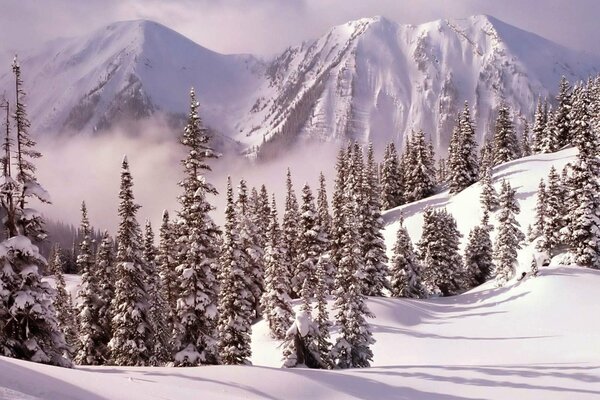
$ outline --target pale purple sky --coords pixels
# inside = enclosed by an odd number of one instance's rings
[[[0,9],[0,51],[22,50],[59,36],[72,36],[85,33],[117,20],[148,19],[162,23],[189,37],[201,45],[223,53],[251,53],[267,55],[277,53],[286,47],[321,35],[331,26],[362,17],[381,15],[400,23],[419,23],[441,18],[465,17],[476,14],[487,14],[570,47],[600,54],[600,0],[330,0],[76,0],[3,0]]]

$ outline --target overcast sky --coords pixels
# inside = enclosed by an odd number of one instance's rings
[[[267,55],[277,53],[286,47],[323,34],[331,26],[365,16],[382,15],[394,21],[405,23],[418,23],[441,18],[463,17],[476,14],[487,14],[570,47],[600,54],[600,0],[82,0],[0,0],[0,50],[11,51],[32,47],[54,37],[78,35],[118,20],[149,19],[162,23],[189,37],[201,45],[223,53],[251,53]]]

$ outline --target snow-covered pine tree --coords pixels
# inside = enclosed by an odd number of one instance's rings
[[[493,228],[489,223],[489,218],[486,210],[484,214],[481,224],[473,228],[469,234],[465,253],[464,260],[469,288],[472,288],[481,285],[491,278],[494,270],[493,257],[493,248],[490,236],[490,232]]]
[[[178,277],[176,269],[177,265],[177,255],[174,247],[175,239],[173,229],[173,225],[169,219],[169,213],[165,210],[163,213],[159,236],[159,245],[156,260],[158,270],[161,296],[165,302],[165,310],[164,310],[167,327],[170,337],[170,342],[169,347],[173,346],[173,334],[175,329],[177,317],[176,307],[179,294]]]
[[[547,213],[546,202],[546,186],[543,178],[541,178],[538,187],[536,205],[536,211],[534,227],[534,234],[536,238],[544,234],[545,230],[545,222]]]
[[[406,188],[405,197],[407,201],[417,201],[433,194],[435,186],[435,180],[434,161],[431,150],[426,142],[424,132],[420,130],[413,133],[410,142],[410,155],[407,161],[408,167],[405,172],[407,175],[405,182]]]
[[[402,189],[402,177],[400,173],[399,159],[395,144],[392,142],[385,147],[381,177],[381,199],[382,207],[384,210],[396,207],[403,203]]]
[[[422,237],[417,246],[419,253],[419,257],[424,266],[423,277],[425,288],[431,293],[436,293],[446,296],[460,293],[464,287],[465,276],[462,259],[458,252],[459,242],[462,236],[458,230],[455,219],[445,209],[437,210],[426,208],[424,215],[424,221]]]
[[[221,290],[219,294],[218,317],[218,337],[219,361],[224,364],[250,364],[249,359],[251,355],[251,324],[254,314],[252,306],[252,294],[248,286],[246,274],[248,267],[245,253],[238,233],[236,209],[233,198],[233,191],[230,178],[228,178],[227,193],[227,203],[225,212],[226,220],[224,228],[222,250],[220,262],[221,270]]]
[[[255,209],[255,216],[258,227],[260,234],[259,248],[263,249],[266,247],[267,237],[267,233],[269,226],[269,220],[271,213],[269,195],[266,186],[262,184],[258,196],[258,200]]]
[[[321,256],[317,263],[317,281],[315,291],[315,299],[316,303],[315,307],[317,314],[314,320],[314,324],[316,328],[314,333],[315,349],[321,364],[327,368],[333,368],[334,366],[331,356],[330,329],[332,325],[327,308],[328,276],[327,270],[329,263]]]
[[[363,204],[364,210],[362,218],[362,226],[360,232],[362,240],[363,252],[365,263],[365,290],[364,294],[368,296],[383,296],[383,290],[389,288],[388,271],[387,263],[386,248],[382,233],[383,227],[383,222],[381,215],[380,188],[377,177],[377,168],[374,155],[373,145],[370,142],[367,153],[367,162],[363,174],[363,179],[361,201]]]
[[[520,212],[520,208],[515,196],[515,191],[506,180],[503,180],[502,187],[499,198],[499,205],[500,209],[498,217],[498,232],[494,248],[494,258],[496,269],[496,277],[498,285],[503,285],[511,279],[515,273],[515,267],[517,260],[517,252],[521,247],[521,241],[524,240],[524,234],[520,231],[520,226],[515,217]]]
[[[340,334],[332,350],[332,357],[338,367],[343,368],[368,367],[373,356],[370,346],[374,341],[366,317],[373,317],[366,304],[365,297],[362,293],[363,289],[364,261],[359,235],[360,223],[359,211],[360,181],[361,177],[357,174],[350,172],[344,179],[344,186],[341,193],[341,198],[334,197],[334,213],[336,205],[340,206],[341,215],[334,215],[334,225],[337,217],[342,218],[336,223],[339,228],[337,234],[340,242],[336,242],[337,250],[337,267],[335,288],[335,301],[334,305],[336,322]],[[356,162],[350,162],[350,169],[355,169]]]
[[[321,242],[322,249],[321,250],[321,261],[324,265],[326,272],[326,292],[330,293],[333,287],[335,274],[333,264],[330,259],[331,253],[332,221],[332,217],[329,211],[329,207],[326,188],[325,177],[321,171],[319,179],[319,188],[317,196],[317,222],[322,231]]]
[[[534,121],[532,133],[532,143],[531,148],[533,154],[541,153],[545,130],[547,114],[546,105],[538,96],[536,110],[534,116]]]
[[[555,145],[555,151],[572,144],[571,125],[570,113],[571,111],[571,88],[569,83],[563,74],[559,84],[559,91],[556,97],[556,108],[553,116]]]
[[[518,143],[517,137],[511,117],[509,107],[504,103],[502,103],[499,108],[494,133],[494,165],[496,165],[510,161],[518,158],[519,154]]]
[[[142,256],[142,236],[140,227],[136,219],[136,214],[140,206],[135,203],[133,192],[133,181],[129,168],[126,156],[122,161],[121,180],[119,196],[120,201],[118,211],[120,222],[117,235],[116,276],[115,294],[112,303],[112,338],[108,345],[111,355],[112,364],[127,366],[145,366],[149,364],[152,353],[152,332],[148,314],[149,300],[148,288],[146,283],[148,278]]]
[[[90,232],[90,227],[85,202],[82,202],[81,209],[82,216],[80,232],[83,238],[80,244],[77,260],[78,270],[82,271],[81,283],[78,295],[77,311],[79,326],[79,344],[75,360],[75,362],[81,365],[101,365],[106,363],[106,357],[107,353],[102,340],[103,330],[99,323],[99,311],[101,306],[99,297],[98,276],[95,270],[95,265],[92,254]]]
[[[217,157],[209,144],[210,139],[198,113],[199,105],[193,87],[190,92],[190,106],[187,123],[180,141],[188,153],[182,163],[184,170],[184,178],[179,184],[183,189],[183,193],[179,198],[180,208],[177,229],[178,265],[176,269],[179,283],[178,296],[176,309],[177,315],[175,346],[175,366],[192,366],[200,364],[213,364],[217,362],[216,334],[218,285],[217,276],[220,236],[220,231],[209,214],[214,208],[209,202],[208,196],[217,194],[216,189],[204,178],[204,173],[211,171],[208,161]]]
[[[54,305],[57,316],[58,325],[65,337],[69,350],[65,356],[69,359],[76,347],[77,336],[76,317],[74,311],[70,294],[66,291],[66,285],[64,275],[64,264],[61,251],[60,246],[56,245],[54,249],[54,255],[52,265],[50,272],[54,275],[56,284],[56,295],[54,299]]]
[[[64,336],[59,327],[53,302],[55,291],[45,282],[41,280],[40,270],[48,263],[31,241],[45,239],[42,215],[33,209],[25,207],[30,199],[35,199],[49,203],[49,196],[37,181],[33,161],[42,155],[35,149],[35,143],[28,134],[29,123],[25,107],[20,65],[15,57],[12,68],[15,78],[16,100],[13,118],[16,129],[16,152],[14,156],[16,172],[16,180],[12,176],[10,131],[7,118],[6,135],[3,147],[5,154],[3,161],[3,176],[0,183],[0,206],[7,238],[0,243],[0,262],[3,266],[0,272],[0,355],[37,362],[65,366],[71,366],[70,361],[63,356],[68,350]],[[9,108],[7,103],[6,108],[8,114]]]
[[[167,312],[168,308],[166,302],[162,296],[159,272],[157,266],[157,250],[154,244],[155,236],[150,221],[146,220],[143,242],[143,259],[147,270],[148,282],[147,280],[149,299],[149,320],[154,334],[152,342],[152,355],[150,361],[151,365],[160,366],[171,360],[171,350],[170,345],[172,337],[172,332],[168,330],[167,319]]]
[[[487,168],[486,172],[485,172],[481,181],[482,189],[480,196],[480,201],[484,210],[488,212],[492,212],[496,210],[498,206],[498,195],[493,185],[492,178],[492,168]]]
[[[559,149],[557,136],[556,138],[557,131],[555,123],[555,119],[554,112],[551,106],[545,106],[546,112],[546,118],[540,149],[540,153],[550,153],[558,150]]]
[[[245,276],[247,280],[247,286],[251,293],[252,307],[254,311],[254,318],[260,317],[260,300],[264,291],[264,277],[263,248],[259,246],[260,235],[255,215],[252,210],[247,192],[247,186],[245,180],[242,179],[238,187],[238,196],[236,204],[237,224],[238,235],[245,255],[245,263],[246,267]]]
[[[285,206],[282,224],[282,243],[283,257],[281,261],[284,267],[290,271],[290,276],[294,276],[296,272],[296,268],[298,257],[298,249],[300,238],[300,213],[297,198],[293,188],[291,172],[288,167],[286,178],[286,193]],[[292,286],[290,294],[294,299],[300,297],[300,288]]]
[[[391,282],[391,295],[395,297],[421,298],[425,298],[425,292],[422,281],[421,272],[421,266],[415,255],[413,245],[406,229],[403,224],[403,219],[401,219],[399,228],[396,237],[396,241],[393,249],[393,253],[390,270]]]
[[[438,161],[438,166],[436,171],[437,173],[437,184],[440,185],[444,184],[447,181],[448,177],[447,164],[446,160],[442,156]]]
[[[98,302],[98,325],[101,330],[101,334],[98,338],[101,344],[101,348],[105,350],[104,358],[109,360],[108,348],[108,344],[112,337],[112,307],[111,303],[115,293],[115,266],[114,243],[107,230],[102,235],[102,239],[98,248],[95,260],[94,271],[97,277],[97,282],[98,294],[97,298]]]
[[[488,140],[485,140],[482,146],[480,153],[480,160],[481,160],[479,168],[479,179],[483,179],[485,175],[488,171],[494,167],[494,149],[492,141]]]
[[[348,178],[348,162],[345,150],[341,147],[338,153],[335,169],[336,169],[336,174],[332,204],[331,240],[330,245],[330,261],[333,269],[337,275],[337,268],[342,257],[342,239],[344,232],[344,215],[345,193],[344,189]],[[335,276],[332,276],[335,282]],[[336,286],[333,284],[332,289]]]
[[[459,116],[456,134],[454,154],[453,153],[449,171],[449,184],[451,193],[457,193],[476,182],[478,177],[478,164],[476,152],[477,146],[475,138],[475,132],[471,118],[468,103],[465,101],[464,110]]]
[[[275,339],[284,340],[286,331],[292,322],[293,316],[293,311],[291,305],[291,300],[289,294],[291,277],[288,269],[283,267],[279,260],[284,256],[280,247],[281,241],[281,231],[278,225],[276,204],[274,194],[270,208],[271,214],[269,217],[269,226],[267,232],[267,239],[264,257],[265,267],[265,291],[261,300],[263,315],[267,321],[270,329],[271,334]]]
[[[523,124],[523,131],[521,137],[521,156],[524,157],[530,156],[532,153],[530,135],[529,130],[530,132],[529,124],[526,119]]]
[[[300,215],[300,229],[301,233],[299,243],[296,271],[292,279],[293,290],[302,293],[303,300],[306,300],[314,295],[313,291],[316,286],[316,271],[317,263],[323,251],[324,243],[322,242],[324,233],[320,225],[318,225],[318,216],[313,197],[312,192],[308,184],[305,184],[302,191],[302,203]],[[308,284],[308,292],[301,286]]]
[[[592,125],[592,116],[590,112],[590,100],[586,90],[574,99],[573,106],[575,110],[573,114],[573,125],[572,140],[579,150],[577,160],[571,168],[567,203],[569,207],[568,214],[568,238],[569,246],[577,264],[596,269],[600,268],[600,222],[598,217],[600,213],[600,163],[597,156],[600,148],[598,134]]]
[[[541,234],[542,238],[538,243],[538,250],[547,252],[549,256],[553,256],[562,241],[560,230],[566,225],[565,216],[566,212],[565,205],[565,201],[566,193],[563,187],[559,176],[553,165],[549,171],[548,181],[548,185],[543,194],[544,205],[538,205],[543,208],[544,221],[540,225],[542,228]]]

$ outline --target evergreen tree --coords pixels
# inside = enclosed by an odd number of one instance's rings
[[[534,229],[534,233],[536,237],[543,235],[545,231],[545,222],[547,214],[546,201],[546,187],[543,179],[541,179],[538,186],[536,206],[536,213]]]
[[[99,312],[101,306],[99,296],[98,275],[94,269],[95,265],[93,260],[90,239],[90,228],[85,201],[81,205],[82,219],[80,230],[83,237],[80,247],[77,259],[78,270],[83,271],[78,297],[79,301],[77,306],[78,314],[80,342],[77,354],[75,360],[78,364],[85,365],[103,365],[106,361],[106,353],[102,341],[103,330],[99,323]]]
[[[332,214],[331,233],[330,260],[337,275],[337,269],[342,257],[343,236],[345,231],[344,222],[344,207],[346,200],[345,188],[348,177],[348,173],[347,169],[349,164],[346,153],[342,147],[338,153],[335,169],[336,169],[336,174],[335,184],[332,202],[333,216]],[[332,289],[336,286],[333,284]],[[335,276],[331,277],[335,280]]]
[[[555,146],[554,151],[558,150],[572,143],[571,126],[570,111],[571,113],[571,89],[569,83],[566,78],[562,75],[559,85],[559,91],[556,98],[557,106],[553,116],[554,130]]]
[[[479,179],[483,179],[486,173],[494,167],[494,148],[492,142],[486,139],[483,144],[481,150],[480,161],[481,159],[479,170]]]
[[[262,298],[263,317],[267,320],[272,335],[275,339],[284,340],[286,331],[292,322],[293,314],[289,292],[289,286],[291,279],[288,269],[283,267],[280,261],[283,256],[281,248],[281,233],[277,219],[277,213],[274,194],[270,208],[271,212],[269,219],[269,228],[267,232],[267,240],[265,252],[265,291]]]
[[[340,334],[332,350],[333,359],[338,367],[343,368],[368,367],[373,356],[370,346],[374,341],[365,317],[373,317],[366,305],[363,293],[364,260],[359,236],[360,222],[359,214],[360,186],[360,176],[356,173],[352,173],[358,163],[354,162],[350,165],[350,173],[344,177],[344,184],[341,199],[334,198],[334,213],[339,200],[341,215],[334,216],[334,224],[336,217],[340,217],[337,247],[337,263],[336,284],[334,308],[336,312],[336,325],[339,330]]]
[[[333,288],[335,272],[333,264],[330,259],[330,253],[332,230],[332,218],[329,209],[324,175],[321,172],[319,179],[319,188],[317,196],[317,222],[321,229],[321,256],[322,254],[321,261],[324,266],[326,275],[325,279],[326,283],[326,290],[328,294]]]
[[[455,143],[449,172],[450,193],[457,193],[469,186],[477,181],[478,173],[478,165],[476,153],[477,144],[475,138],[475,132],[471,118],[468,103],[465,102],[464,110],[460,115],[458,121],[458,129],[454,131],[457,138],[453,139]]]
[[[511,121],[510,111],[507,105],[502,103],[498,111],[498,115],[496,121],[494,139],[494,165],[496,165],[510,161],[518,158],[519,153],[518,148],[518,143],[512,120]]]
[[[315,293],[316,309],[317,315],[314,321],[316,328],[314,333],[315,349],[321,365],[327,368],[333,368],[334,366],[331,356],[330,329],[332,325],[327,308],[328,275],[327,270],[328,264],[323,257],[320,257],[317,263],[316,276],[317,274]]]
[[[108,352],[108,344],[112,337],[112,307],[111,303],[115,293],[115,283],[114,279],[115,271],[115,263],[114,246],[113,241],[107,231],[102,234],[102,239],[98,248],[95,260],[94,271],[97,277],[97,284],[98,294],[97,298],[98,304],[98,322],[97,324],[100,328],[100,334],[98,338],[101,344],[100,348],[104,351],[103,357],[105,361],[110,358]]]
[[[523,132],[521,138],[521,156],[524,157],[530,156],[532,154],[531,143],[529,133],[529,123],[526,121],[524,121]]]
[[[147,269],[149,302],[149,320],[154,334],[151,360],[151,364],[159,366],[169,361],[171,354],[170,344],[171,340],[172,332],[168,330],[167,321],[167,304],[163,297],[160,289],[161,283],[158,269],[156,264],[158,252],[154,244],[155,236],[150,221],[146,221],[143,243],[143,257],[144,263]]]
[[[481,181],[482,189],[480,196],[480,201],[484,210],[488,212],[492,212],[496,210],[498,206],[498,196],[496,191],[493,185],[491,168],[487,168],[486,172],[485,172]]]
[[[402,177],[400,173],[400,169],[398,155],[396,148],[393,142],[387,145],[385,149],[382,170],[381,183],[381,200],[383,209],[389,209],[401,205],[403,202],[402,189]]]
[[[534,116],[534,122],[532,134],[532,153],[536,154],[542,152],[542,144],[544,140],[545,131],[547,119],[547,104],[541,101],[540,97],[538,97],[536,110]]]
[[[498,233],[495,244],[494,253],[494,257],[496,268],[496,277],[499,285],[503,285],[513,277],[515,273],[515,265],[517,261],[517,252],[521,247],[521,241],[524,240],[524,236],[520,229],[520,225],[516,220],[515,215],[521,211],[515,196],[515,191],[505,179],[502,184],[502,188],[499,199],[500,207],[500,211],[498,217]]]
[[[56,295],[54,299],[54,305],[57,316],[58,326],[65,336],[66,342],[70,350],[64,356],[69,358],[75,346],[77,340],[76,317],[73,308],[71,296],[67,291],[63,272],[64,268],[60,246],[57,245],[54,250],[54,255],[52,265],[50,272],[54,275],[56,284]]]
[[[148,278],[142,256],[142,236],[140,227],[136,219],[136,214],[140,206],[135,203],[132,189],[133,182],[126,156],[122,161],[121,182],[119,196],[120,202],[118,210],[120,221],[117,238],[116,273],[115,293],[112,303],[112,338],[108,345],[111,355],[111,360],[115,365],[142,366],[148,365],[152,354],[152,332],[148,314],[149,302],[146,282]]]
[[[491,278],[494,269],[493,258],[493,249],[490,237],[490,232],[493,227],[489,223],[487,211],[486,210],[481,224],[473,228],[469,234],[467,245],[465,249],[465,258],[464,262],[466,267],[466,272],[468,283],[470,288],[478,286],[484,283]]]
[[[294,276],[296,272],[296,268],[298,256],[298,247],[300,239],[300,215],[298,202],[293,187],[291,173],[288,167],[286,181],[287,193],[286,191],[285,207],[282,225],[282,248],[284,252],[282,260],[283,265],[290,272],[290,276]],[[300,288],[293,286],[290,295],[294,298],[300,297]]]
[[[434,161],[431,151],[425,140],[424,132],[420,130],[413,134],[410,143],[410,154],[407,163],[409,167],[406,171],[407,177],[405,181],[406,189],[405,196],[407,201],[417,201],[433,194],[435,185],[435,180]]]
[[[190,108],[187,123],[180,141],[187,151],[186,157],[182,162],[184,169],[184,178],[179,184],[183,189],[183,193],[179,198],[180,204],[177,245],[179,251],[177,259],[178,288],[176,336],[175,343],[175,366],[194,366],[200,364],[213,364],[217,362],[216,334],[217,312],[217,266],[219,253],[220,231],[209,214],[214,208],[208,201],[208,196],[217,194],[216,189],[204,178],[204,173],[211,171],[208,161],[217,157],[209,145],[210,138],[198,114],[199,104],[196,99],[193,87],[190,92]]]
[[[166,322],[166,329],[171,337],[169,347],[173,346],[173,334],[175,330],[177,317],[177,300],[179,296],[178,277],[176,269],[177,265],[177,255],[174,248],[174,228],[169,219],[169,213],[165,210],[163,213],[159,237],[159,246],[156,261],[159,277],[159,288],[161,296],[165,303],[165,308],[164,310]]]
[[[425,298],[425,292],[422,281],[421,272],[421,267],[414,253],[413,245],[406,229],[403,225],[403,220],[401,219],[399,228],[397,233],[396,240],[393,250],[392,264],[390,269],[391,281],[391,294],[395,297],[421,298]]]
[[[367,162],[364,170],[361,200],[364,208],[362,226],[360,233],[362,239],[365,264],[365,290],[364,294],[368,296],[383,296],[383,290],[389,288],[387,260],[385,242],[382,235],[383,223],[381,216],[380,188],[377,178],[377,169],[374,156],[373,145],[369,144],[367,156]]]
[[[236,205],[237,221],[237,226],[240,242],[244,253],[246,270],[245,275],[247,282],[247,286],[251,293],[252,309],[255,311],[253,317],[259,318],[260,312],[259,305],[264,289],[264,277],[263,250],[259,245],[259,232],[255,216],[252,211],[247,193],[247,188],[245,180],[241,180],[238,189],[238,197]]]
[[[423,234],[417,245],[420,259],[424,264],[423,280],[426,288],[432,293],[438,293],[444,296],[458,294],[462,290],[465,279],[462,259],[458,253],[459,241],[462,236],[458,230],[455,219],[445,209],[439,210],[434,210],[427,208],[424,214]]]
[[[541,225],[542,229],[541,233],[542,238],[538,244],[538,250],[547,252],[549,256],[552,256],[556,249],[562,241],[560,230],[565,226],[565,218],[566,210],[564,206],[566,194],[562,186],[559,175],[557,174],[556,169],[552,165],[548,178],[548,186],[543,195],[544,204],[539,206],[544,208],[543,212],[544,220]]]
[[[550,106],[546,106],[546,120],[541,142],[540,151],[542,153],[550,153],[558,150],[559,148],[558,140],[556,135],[557,131],[555,123],[555,114]]]
[[[576,263],[585,267],[600,268],[600,223],[599,219],[600,211],[600,165],[597,155],[600,148],[598,134],[592,125],[591,105],[588,96],[583,94],[575,98],[573,106],[576,110],[573,114],[573,141],[579,150],[577,160],[572,167],[568,185],[569,189],[567,202],[569,206],[568,215],[568,242]]]
[[[249,359],[251,355],[251,322],[253,317],[252,294],[247,281],[246,273],[248,268],[246,258],[237,227],[236,209],[233,199],[233,191],[229,177],[227,191],[226,222],[225,221],[223,246],[221,256],[221,290],[219,294],[218,325],[218,332],[219,340],[218,345],[220,362],[224,364],[249,364]]]

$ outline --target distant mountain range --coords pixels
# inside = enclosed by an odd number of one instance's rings
[[[179,121],[187,113],[189,87],[194,86],[198,92],[202,116],[213,129],[238,142],[245,153],[273,157],[300,140],[312,138],[328,141],[354,139],[365,142],[373,141],[379,148],[392,139],[400,145],[411,130],[421,128],[429,134],[436,148],[445,153],[454,118],[466,99],[473,108],[479,138],[490,132],[498,103],[504,99],[515,112],[515,120],[532,115],[537,95],[545,96],[555,91],[561,74],[572,80],[584,79],[600,70],[600,58],[574,51],[488,16],[480,15],[464,19],[440,20],[418,25],[401,25],[381,17],[365,18],[337,26],[318,39],[289,48],[270,61],[250,55],[222,55],[207,49],[166,27],[151,21],[118,22],[81,37],[53,40],[38,51],[22,56],[22,67],[27,90],[30,118],[37,134],[81,133],[90,134],[104,130],[124,119],[140,119],[159,112]],[[8,66],[0,77],[0,87],[10,93],[12,79]]]

